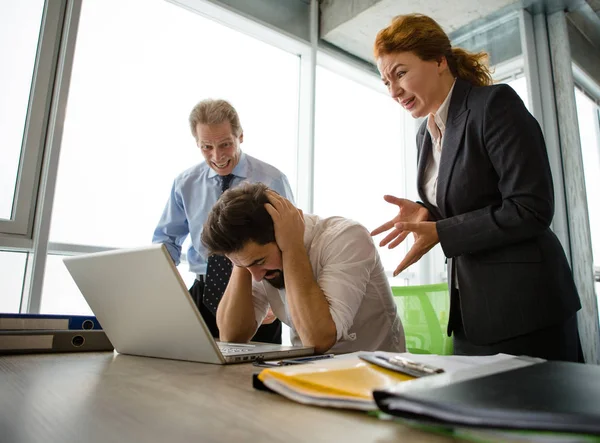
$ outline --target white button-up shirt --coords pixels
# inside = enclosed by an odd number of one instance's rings
[[[423,181],[423,189],[428,201],[437,208],[436,196],[437,198],[437,189],[438,175],[443,141],[451,96],[454,88],[454,82],[447,96],[435,114],[428,114],[427,128],[432,140],[432,152],[425,170]]]
[[[357,222],[339,217],[334,217],[323,219],[314,215],[305,214],[305,231],[304,242],[316,281],[326,297],[337,332],[337,342],[329,352],[343,353],[362,350],[369,351],[380,350],[398,352],[405,352],[405,339],[403,329],[385,272],[378,253],[369,232]],[[270,306],[277,317],[291,328],[291,340],[294,345],[302,345],[294,326],[293,321],[289,313],[285,289],[278,290],[265,280],[261,282],[253,282],[254,307],[257,324],[261,324]]]

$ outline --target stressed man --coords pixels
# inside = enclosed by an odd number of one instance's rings
[[[202,234],[202,241],[210,253],[226,255],[235,266],[217,312],[217,322],[223,341],[242,342],[250,340],[270,309],[280,320],[291,328],[292,344],[314,346],[316,352],[351,352],[359,350],[380,350],[401,352],[405,350],[404,333],[380,258],[368,231],[358,223],[341,217],[321,218],[315,215],[304,214],[287,199],[260,183],[243,185],[225,192],[210,212]]]
[[[201,241],[203,226],[211,209],[224,190],[238,186],[241,182],[262,182],[289,198],[293,197],[287,177],[274,167],[242,152],[240,147],[244,135],[238,114],[231,104],[224,100],[207,99],[200,102],[194,107],[189,116],[190,130],[205,161],[188,169],[175,178],[169,199],[154,233],[153,242],[165,244],[175,264],[179,264],[184,240],[190,235],[191,243],[187,253],[190,271],[196,274],[196,279],[189,291],[213,336],[219,337],[215,314],[231,272],[231,263],[223,256],[214,256],[209,259],[207,252]],[[281,323],[267,317],[254,338],[255,341],[281,343]]]

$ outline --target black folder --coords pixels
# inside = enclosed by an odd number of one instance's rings
[[[374,398],[379,408],[388,414],[433,424],[485,428],[563,432],[600,435],[600,366],[550,361],[451,384],[445,386],[398,393],[391,391],[374,391]]]

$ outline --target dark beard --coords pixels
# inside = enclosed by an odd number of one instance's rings
[[[270,278],[264,278],[269,284],[278,289],[284,289],[285,287],[284,275],[282,270],[274,270],[267,272],[264,277],[270,276],[269,277],[274,275],[274,277]]]

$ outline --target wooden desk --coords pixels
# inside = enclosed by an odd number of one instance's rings
[[[414,429],[392,422],[382,421],[362,413],[327,409],[301,405],[274,394],[254,390],[251,385],[251,374],[255,368],[248,364],[223,366],[128,356],[108,353],[81,353],[77,354],[47,354],[0,357],[0,441],[9,443],[52,442],[69,443],[152,442],[261,442],[269,440],[291,442],[446,442],[452,439]]]

